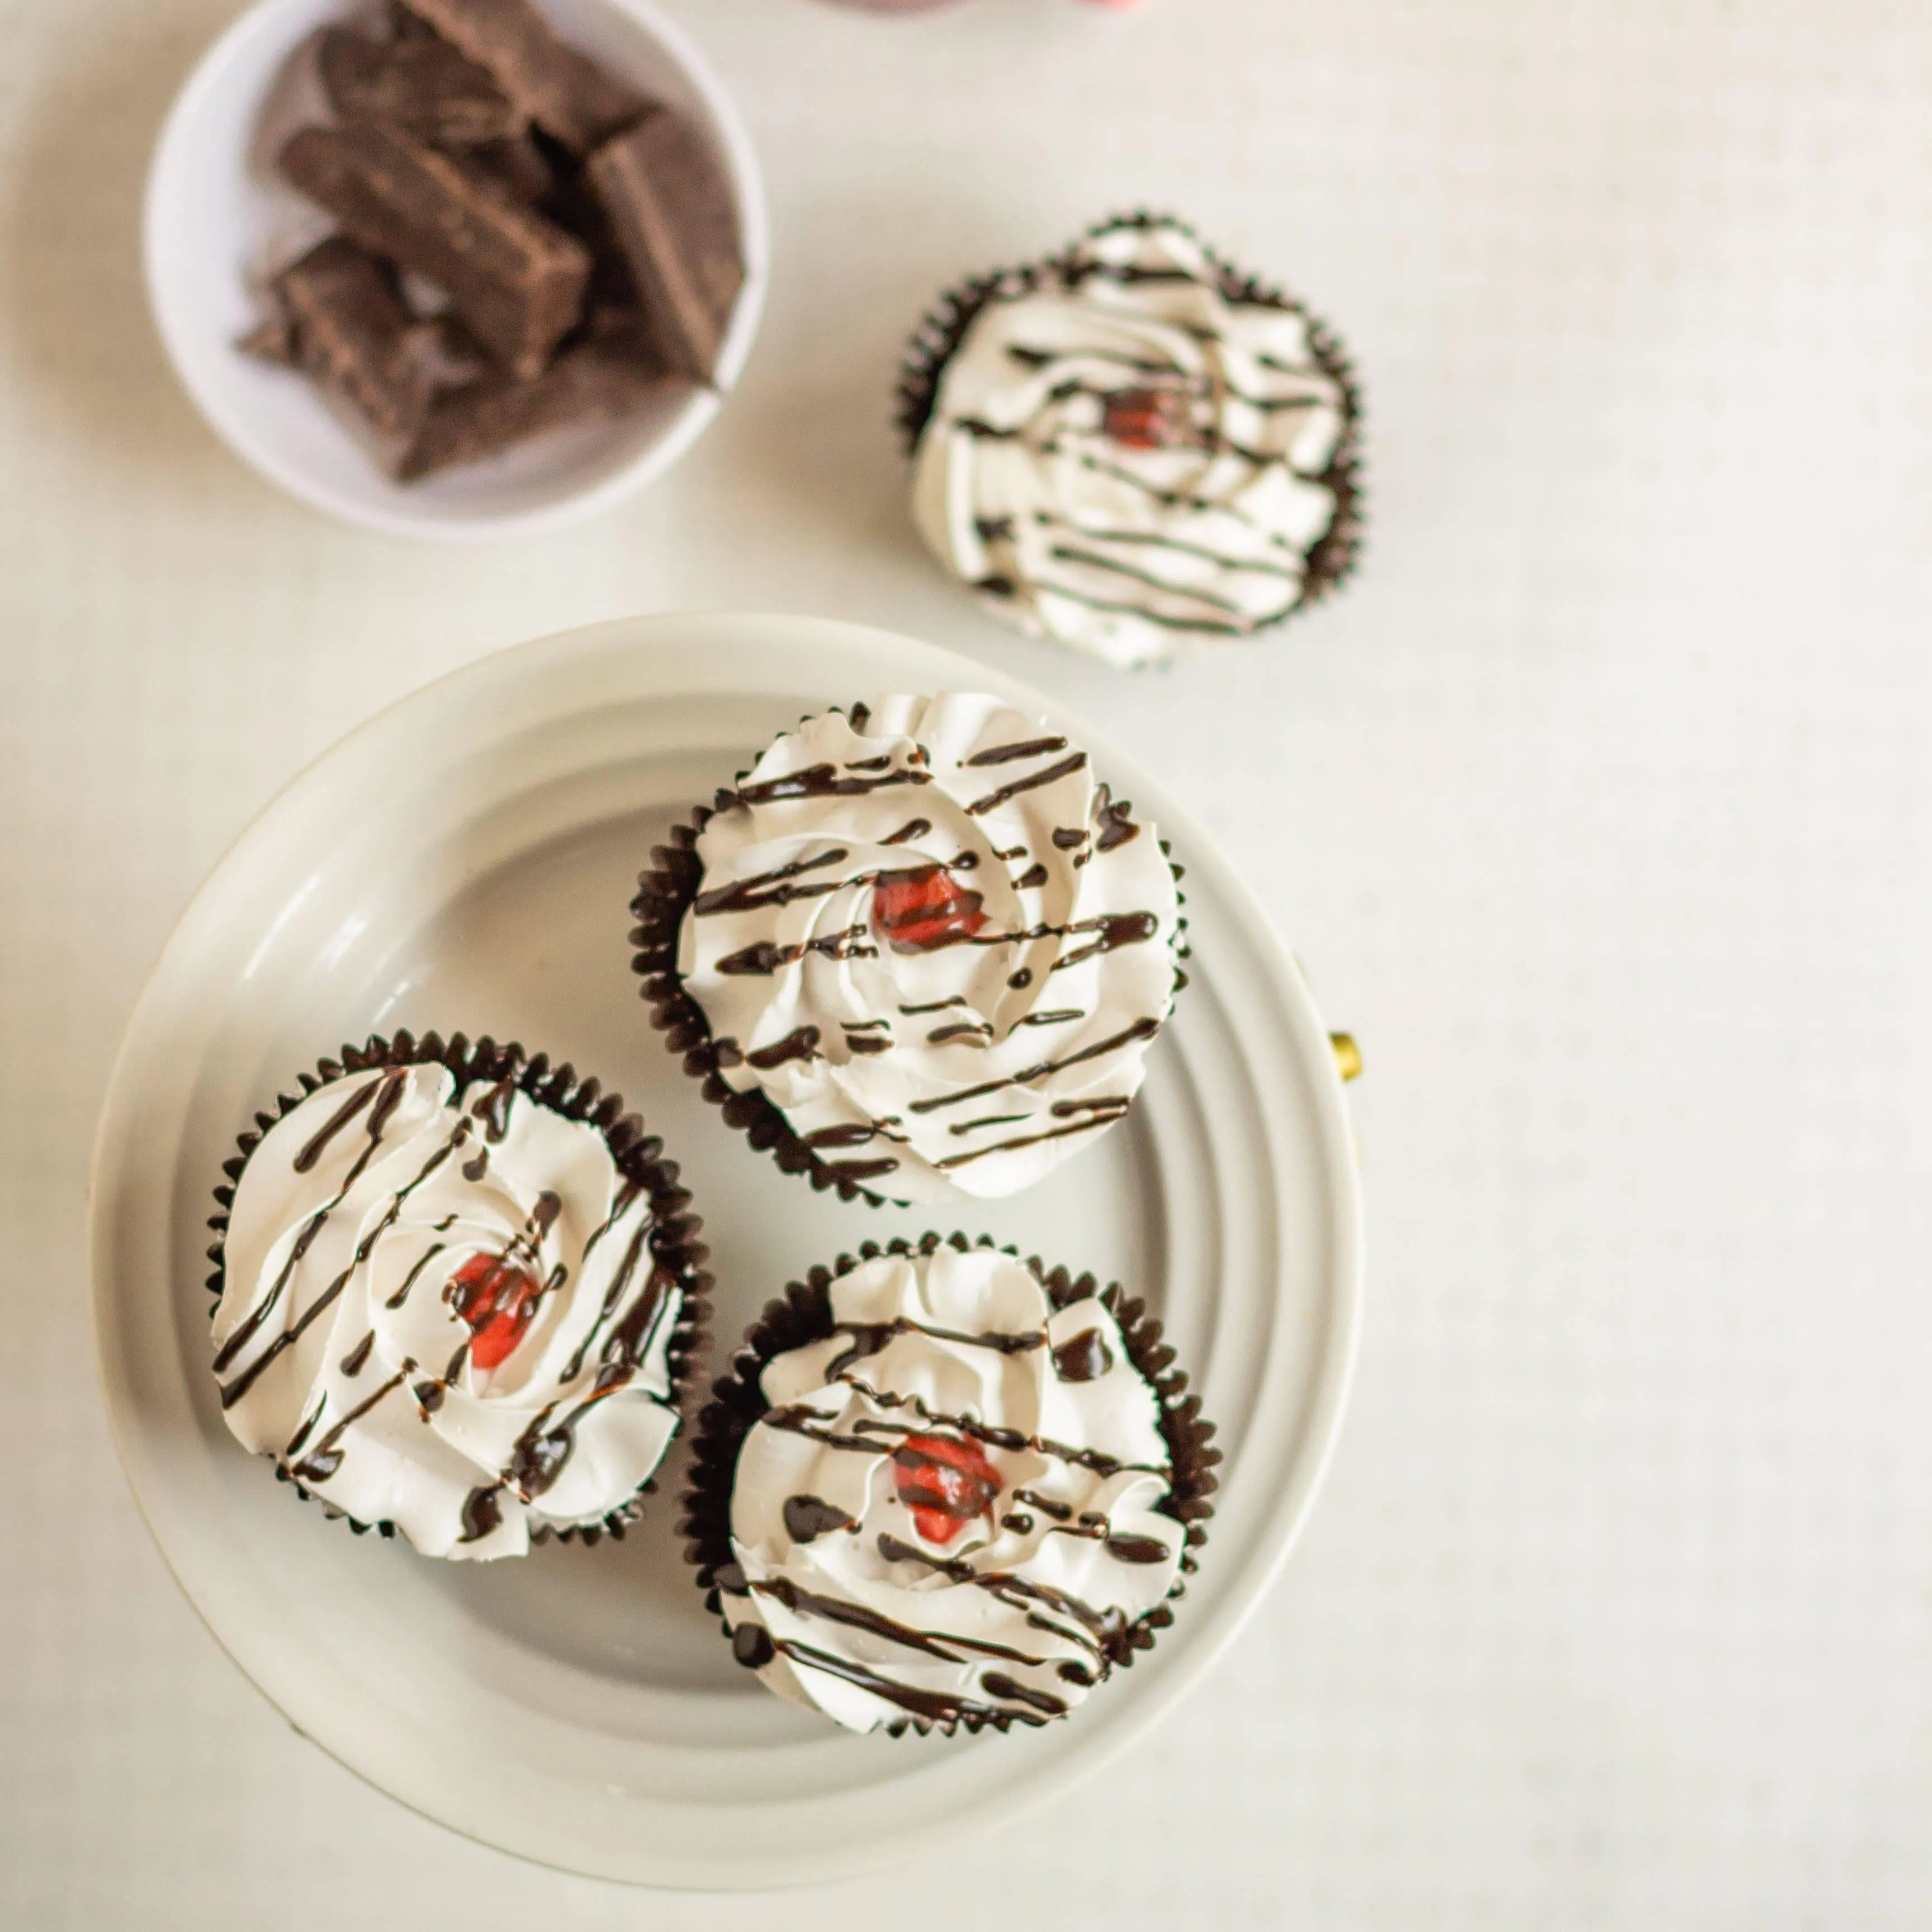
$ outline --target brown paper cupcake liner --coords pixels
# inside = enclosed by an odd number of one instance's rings
[[[1319,603],[1340,587],[1356,569],[1366,531],[1360,447],[1361,398],[1352,363],[1334,330],[1283,288],[1236,268],[1222,259],[1190,224],[1144,209],[1094,224],[1080,238],[1084,241],[1119,228],[1172,224],[1198,244],[1219,276],[1221,290],[1231,300],[1278,308],[1300,316],[1308,326],[1310,346],[1322,371],[1337,384],[1343,397],[1344,431],[1328,466],[1316,479],[1334,495],[1336,511],[1330,527],[1307,553],[1303,594],[1290,610],[1255,627],[1254,634],[1277,627]],[[914,453],[933,412],[943,372],[974,319],[990,300],[1030,293],[1070,261],[1077,242],[1038,262],[968,278],[945,292],[923,318],[909,344],[896,391],[895,420],[908,458]]]
[[[662,1138],[646,1132],[638,1115],[626,1112],[620,1094],[604,1092],[596,1078],[580,1079],[568,1063],[553,1066],[546,1054],[528,1055],[520,1045],[430,1032],[418,1036],[400,1029],[392,1036],[371,1035],[362,1048],[349,1045],[298,1076],[299,1094],[278,1095],[274,1112],[257,1112],[254,1126],[238,1136],[238,1152],[223,1163],[227,1180],[213,1190],[219,1210],[208,1220],[217,1238],[206,1252],[214,1268],[206,1284],[218,1307],[224,1282],[224,1242],[237,1180],[265,1134],[316,1088],[346,1076],[376,1068],[438,1063],[450,1070],[459,1082],[512,1078],[518,1091],[568,1118],[589,1124],[601,1132],[621,1172],[647,1191],[662,1237],[654,1252],[676,1275],[682,1299],[668,1344],[668,1367],[678,1434],[689,1428],[696,1395],[692,1368],[706,1343],[712,1278],[704,1266],[710,1250],[698,1238],[702,1218],[688,1212],[692,1196],[678,1181],[678,1164],[664,1157]],[[656,1472],[631,1496],[596,1522],[568,1526],[532,1526],[530,1540],[596,1544],[605,1534],[620,1540],[658,1486]],[[310,1491],[278,1461],[275,1477],[359,1535],[373,1529],[386,1540],[399,1534],[391,1520],[363,1521]]]
[[[699,1414],[680,1529],[706,1605],[726,1630],[718,1574],[733,1562],[730,1507],[740,1451],[751,1429],[770,1407],[759,1388],[762,1367],[776,1357],[831,1335],[835,1322],[829,1291],[833,1280],[884,1254],[928,1255],[944,1243],[962,1251],[990,1248],[1021,1259],[1017,1249],[996,1244],[992,1237],[930,1232],[916,1240],[866,1241],[829,1267],[818,1266],[769,1304],[711,1390],[711,1400]],[[1167,1598],[1127,1627],[1118,1667],[1128,1668],[1169,1624],[1206,1540],[1221,1452],[1210,1445],[1216,1426],[1205,1419],[1157,1320],[1116,1282],[1100,1288],[1096,1276],[1047,1265],[1038,1256],[1024,1258],[1056,1310],[1096,1294],[1118,1321],[1132,1363],[1155,1392],[1172,1467],[1171,1496],[1158,1508],[1184,1527],[1180,1574]],[[1022,1718],[1015,1711],[932,1720],[910,1718],[880,1727],[887,1736],[1009,1729]]]
[[[742,1132],[754,1150],[770,1152],[783,1172],[805,1176],[814,1188],[877,1208],[904,1204],[865,1184],[842,1163],[826,1161],[806,1143],[762,1089],[737,1090],[724,1079],[709,1020],[699,1002],[686,990],[678,970],[679,936],[682,920],[698,895],[704,872],[696,844],[712,818],[731,802],[734,793],[721,788],[712,806],[696,807],[687,822],[671,827],[668,844],[652,848],[652,865],[642,873],[630,908],[637,922],[629,935],[634,949],[632,967],[640,979],[652,1026],[664,1034],[667,1049],[681,1056],[686,1072],[700,1083],[703,1097],[720,1109],[727,1125]],[[1186,868],[1174,860],[1168,841],[1158,841],[1175,880],[1179,912],[1174,946],[1176,998],[1189,982],[1184,962],[1191,956],[1181,883]]]

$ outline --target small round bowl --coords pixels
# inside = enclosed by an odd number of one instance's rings
[[[560,36],[634,86],[685,114],[707,139],[729,184],[736,212],[746,275],[718,361],[715,388],[691,386],[623,419],[560,434],[404,486],[386,473],[373,448],[308,376],[254,360],[237,340],[266,313],[266,278],[328,230],[328,218],[278,178],[273,160],[282,139],[321,107],[301,53],[319,27],[369,15],[368,0],[259,0],[211,46],[181,92],[166,122],[148,172],[143,220],[144,266],[150,304],[166,350],[185,388],[217,433],[258,472],[319,509],[395,535],[458,541],[525,534],[584,518],[610,507],[669,468],[707,427],[743,369],[759,320],[769,274],[768,217],[756,158],[736,110],[688,37],[646,0],[538,0]]]

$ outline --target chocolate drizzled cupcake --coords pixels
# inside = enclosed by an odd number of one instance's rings
[[[700,1418],[684,1525],[689,1558],[739,1660],[778,1694],[862,1732],[1040,1726],[1066,1714],[1166,1628],[1205,1537],[1219,1453],[1155,1322],[1120,1290],[964,1237],[932,1234],[845,1256],[770,1305]]]
[[[1252,636],[1318,600],[1341,582],[1354,563],[1362,531],[1356,388],[1333,334],[1282,292],[1231,268],[1178,221],[1141,214],[1107,222],[1046,261],[972,279],[945,297],[915,336],[898,392],[898,419],[914,462],[914,516],[929,547],[996,614],[1024,629],[1128,666],[1166,661]]]
[[[1126,1114],[1144,1078],[1145,1056],[1186,980],[1178,875],[1157,835],[1096,777],[1086,754],[1052,728],[987,696],[952,694],[929,698],[896,696],[806,718],[656,852],[634,902],[636,964],[658,1027],[728,1120],[788,1169],[849,1197],[934,1202],[1002,1196],[1034,1183]]]
[[[680,1398],[706,1310],[706,1254],[676,1168],[616,1095],[514,1045],[400,1033],[325,1060],[243,1136],[217,1197],[213,1364],[225,1420],[244,1447],[274,1459],[278,1475],[361,1529],[400,1530],[423,1554],[459,1558],[518,1556],[546,1534],[593,1541],[633,1516],[680,1423]]]

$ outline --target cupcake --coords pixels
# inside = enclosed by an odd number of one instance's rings
[[[1029,632],[1091,652],[1121,667],[1168,661],[1252,636],[1320,598],[1348,574],[1360,541],[1356,397],[1347,364],[1328,330],[1287,296],[1226,266],[1182,224],[1143,215],[1108,222],[1046,262],[974,280],[947,296],[916,336],[899,392],[899,418],[913,460],[914,520],[940,562],[976,591],[986,607]]]
[[[594,1540],[632,1516],[680,1422],[677,1396],[706,1306],[705,1254],[675,1167],[617,1096],[515,1046],[403,1033],[325,1061],[242,1139],[217,1196],[213,1365],[225,1421],[244,1448],[273,1459],[278,1474],[358,1528],[402,1533],[423,1554],[460,1559],[519,1556],[546,1534]]]
[[[1038,1726],[1067,1714],[1166,1626],[1204,1535],[1218,1454],[1154,1322],[1120,1291],[960,1236],[930,1235],[845,1257],[771,1304],[700,1417],[686,1514],[688,1552],[740,1662],[779,1695],[860,1732]]]
[[[1126,1114],[1143,1079],[1146,1052],[1172,1011],[1185,950],[1178,875],[1153,827],[1135,818],[1064,734],[987,695],[893,696],[806,718],[656,853],[634,902],[636,963],[658,1024],[728,1120],[787,1168],[850,1197],[931,1203],[1004,1196],[1034,1183]]]

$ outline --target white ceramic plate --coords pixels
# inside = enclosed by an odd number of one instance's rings
[[[99,1360],[122,1460],[152,1528],[183,1588],[238,1664],[299,1728],[373,1783],[435,1819],[504,1849],[580,1872],[668,1886],[731,1888],[818,1880],[896,1862],[1016,1813],[1106,1762],[1198,1678],[1268,1588],[1304,1522],[1336,1433],[1352,1361],[1360,1302],[1358,1206],[1352,1146],[1330,1046],[1296,970],[1240,881],[1157,783],[1036,694],[974,662],[896,637],[816,620],[707,615],[622,621],[518,647],[425,688],[357,730],[296,780],[242,837],[193,902],[140,1000],[112,1080],[94,1171],[92,1265]],[[324,1520],[226,1435],[208,1370],[206,1219],[220,1162],[252,1112],[340,1042],[404,1024],[517,1037],[622,1089],[682,1160],[712,1244],[723,1346],[790,1280],[863,1239],[936,1224],[925,1210],[874,1210],[820,1196],[728,1130],[648,1027],[626,945],[633,877],[666,828],[804,713],[889,689],[994,691],[1073,735],[1186,864],[1194,975],[1128,1120],[1031,1192],[950,1221],[1120,1280],[1152,1299],[1220,1432],[1224,1481],[1199,1573],[1156,1648],[1060,1726],[971,1740],[860,1738],[781,1702],[733,1663],[673,1535],[682,1460],[627,1541],[485,1565],[442,1563]]]
[[[558,34],[646,94],[682,112],[706,139],[732,190],[746,276],[718,359],[715,388],[678,388],[639,414],[540,439],[491,459],[403,485],[390,478],[364,427],[304,375],[249,358],[235,344],[266,312],[266,278],[331,230],[330,218],[279,178],[274,158],[291,133],[329,112],[305,49],[323,24],[380,18],[369,0],[259,0],[214,43],[176,100],[157,146],[147,184],[142,246],[149,301],[164,345],[184,386],[216,431],[262,474],[322,510],[394,534],[462,541],[527,533],[606,509],[668,468],[709,425],[742,372],[758,324],[769,272],[768,220],[756,157],[737,112],[694,44],[646,0],[541,0]]]

